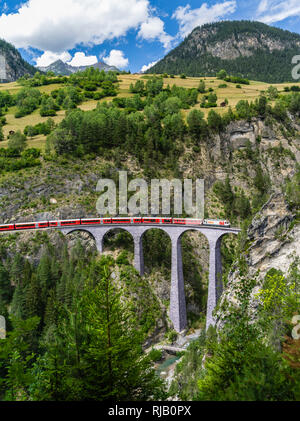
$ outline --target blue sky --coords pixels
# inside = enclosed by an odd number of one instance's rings
[[[0,38],[10,42],[18,48],[24,58],[34,65],[47,65],[59,58],[73,65],[92,64],[99,60],[132,72],[138,72],[160,59],[169,51],[181,42],[194,28],[207,22],[242,19],[256,20],[295,32],[300,33],[300,0],[209,0],[205,1],[195,0],[83,0],[0,0]]]

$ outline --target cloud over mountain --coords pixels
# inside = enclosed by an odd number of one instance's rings
[[[77,45],[87,45],[91,46],[126,34],[128,30],[133,28],[137,29],[142,23],[147,21],[149,14],[149,0],[144,0],[71,0],[29,0],[20,6],[17,12],[0,15],[1,37],[12,43],[18,48],[27,48],[31,46],[40,50],[60,53],[73,48]]]

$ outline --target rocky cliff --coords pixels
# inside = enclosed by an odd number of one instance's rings
[[[25,74],[34,75],[37,70],[23,59],[20,54],[14,46],[0,39],[0,83],[7,82],[12,82],[25,75]]]
[[[258,304],[258,300],[256,296],[262,286],[265,276],[272,268],[281,271],[285,277],[289,276],[292,266],[297,265],[299,269],[300,257],[300,230],[299,217],[296,212],[292,211],[283,193],[274,193],[254,218],[247,231],[244,251],[241,256],[244,260],[247,267],[247,278],[251,278],[256,280],[251,296],[250,308],[252,312],[252,317],[256,318],[256,309]],[[216,315],[218,321],[217,325],[219,329],[223,327],[223,318],[229,303],[230,304],[236,305],[235,288],[236,284],[243,281],[245,274],[241,274],[239,265],[235,263],[228,277],[225,289],[220,300]]]

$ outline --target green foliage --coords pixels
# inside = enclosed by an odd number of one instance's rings
[[[16,119],[32,113],[39,106],[41,99],[41,94],[39,90],[35,88],[31,88],[25,87],[20,90],[16,95],[16,99],[17,111],[15,115]]]
[[[226,217],[229,219],[238,216],[243,219],[248,218],[251,213],[251,208],[249,200],[242,189],[240,192],[233,192],[228,175],[224,183],[220,181],[215,183],[213,187],[213,191],[218,197],[224,205]]]
[[[29,396],[29,388],[34,380],[34,377],[31,371],[31,366],[34,355],[30,349],[30,340],[32,333],[36,328],[39,321],[38,317],[34,317],[25,321],[16,319],[13,320],[14,329],[10,332],[8,332],[6,340],[0,340],[0,370],[1,374],[0,381],[0,392],[1,400],[13,401],[28,400]]]
[[[222,69],[216,74],[216,77],[219,79],[225,79],[227,77],[227,73],[226,70]]]
[[[11,135],[9,140],[8,143],[8,148],[12,150],[16,150],[19,154],[20,153],[26,148],[26,136],[19,131],[18,131]]]
[[[244,278],[235,285],[235,296],[238,303],[236,307],[231,307],[224,318],[226,324],[220,335],[219,341],[212,344],[210,348],[210,356],[206,362],[204,372],[198,382],[199,391],[198,400],[249,400],[253,401],[268,400],[293,400],[295,396],[295,385],[290,379],[291,370],[284,361],[281,355],[263,343],[263,336],[264,332],[260,330],[260,325],[251,321],[249,310],[251,292],[255,281]]]
[[[266,92],[267,94],[269,99],[272,100],[277,99],[279,95],[278,90],[277,88],[271,85],[272,86],[269,86]]]
[[[53,119],[49,118],[46,122],[39,123],[34,126],[30,125],[27,125],[24,130],[24,133],[26,136],[33,137],[40,134],[47,135],[49,135],[54,128],[55,124]]]
[[[299,210],[300,204],[300,170],[299,167],[296,173],[292,179],[287,181],[285,187],[285,193],[287,200],[289,204],[292,209]]]
[[[143,95],[145,91],[145,85],[143,81],[139,80],[133,85],[134,84],[130,84],[130,92],[135,93],[137,93]]]
[[[201,93],[205,93],[206,91],[206,86],[204,81],[202,80],[200,80],[198,87],[198,91]]]
[[[48,352],[33,366],[33,372],[36,376],[36,380],[31,387],[32,399],[37,400],[53,399],[58,400],[104,400],[108,399],[127,400],[144,400],[151,397],[162,398],[164,394],[162,381],[156,375],[152,368],[150,359],[142,353],[141,344],[143,336],[139,328],[135,313],[129,304],[121,301],[121,293],[112,281],[111,274],[113,267],[113,261],[109,258],[103,258],[94,263],[89,277],[85,282],[82,292],[75,301],[72,308],[64,312],[64,316],[55,330],[54,335],[48,346]]]
[[[147,71],[147,73],[168,73],[179,74],[183,73],[192,77],[215,76],[217,72],[223,79],[227,74],[237,76],[240,81],[234,78],[228,82],[241,83],[248,83],[248,79],[261,81],[269,83],[284,83],[288,81],[293,82],[291,72],[286,63],[291,63],[294,56],[298,54],[299,35],[270,26],[263,23],[243,20],[244,21],[225,21],[202,25],[201,27],[195,28],[191,34],[185,38],[183,42]],[[211,46],[222,43],[231,42],[233,35],[240,39],[246,38],[253,39],[257,39],[258,46],[254,49],[250,47],[248,51],[252,54],[242,55],[234,59],[230,58],[226,59],[218,57],[209,52]],[[273,40],[273,42],[285,42],[290,47],[286,47],[282,55],[282,51],[266,49],[262,42],[262,37]],[[195,39],[200,39],[204,40],[201,49]]]
[[[151,361],[156,362],[161,360],[162,358],[162,350],[157,349],[153,348],[152,349],[149,354],[149,357]]]

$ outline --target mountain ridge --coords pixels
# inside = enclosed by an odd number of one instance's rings
[[[73,66],[69,64],[64,62],[60,59],[56,61],[47,66],[38,66],[37,69],[46,73],[49,71],[53,71],[56,75],[60,75],[67,76],[76,72],[85,70],[86,69],[92,67],[100,69],[98,70],[111,71],[120,71],[114,66],[110,66],[100,61],[92,65],[84,66]]]
[[[245,77],[249,79],[272,83],[279,83],[292,81],[292,58],[300,53],[300,35],[258,22],[246,21],[224,21],[196,27],[185,39],[182,43],[170,52],[145,73],[168,73],[179,74],[184,73],[188,76],[214,76],[218,71],[225,69],[228,73]]]
[[[26,74],[32,76],[36,73],[36,69],[22,58],[18,50],[11,44],[0,38],[0,83],[7,82],[13,82]]]

